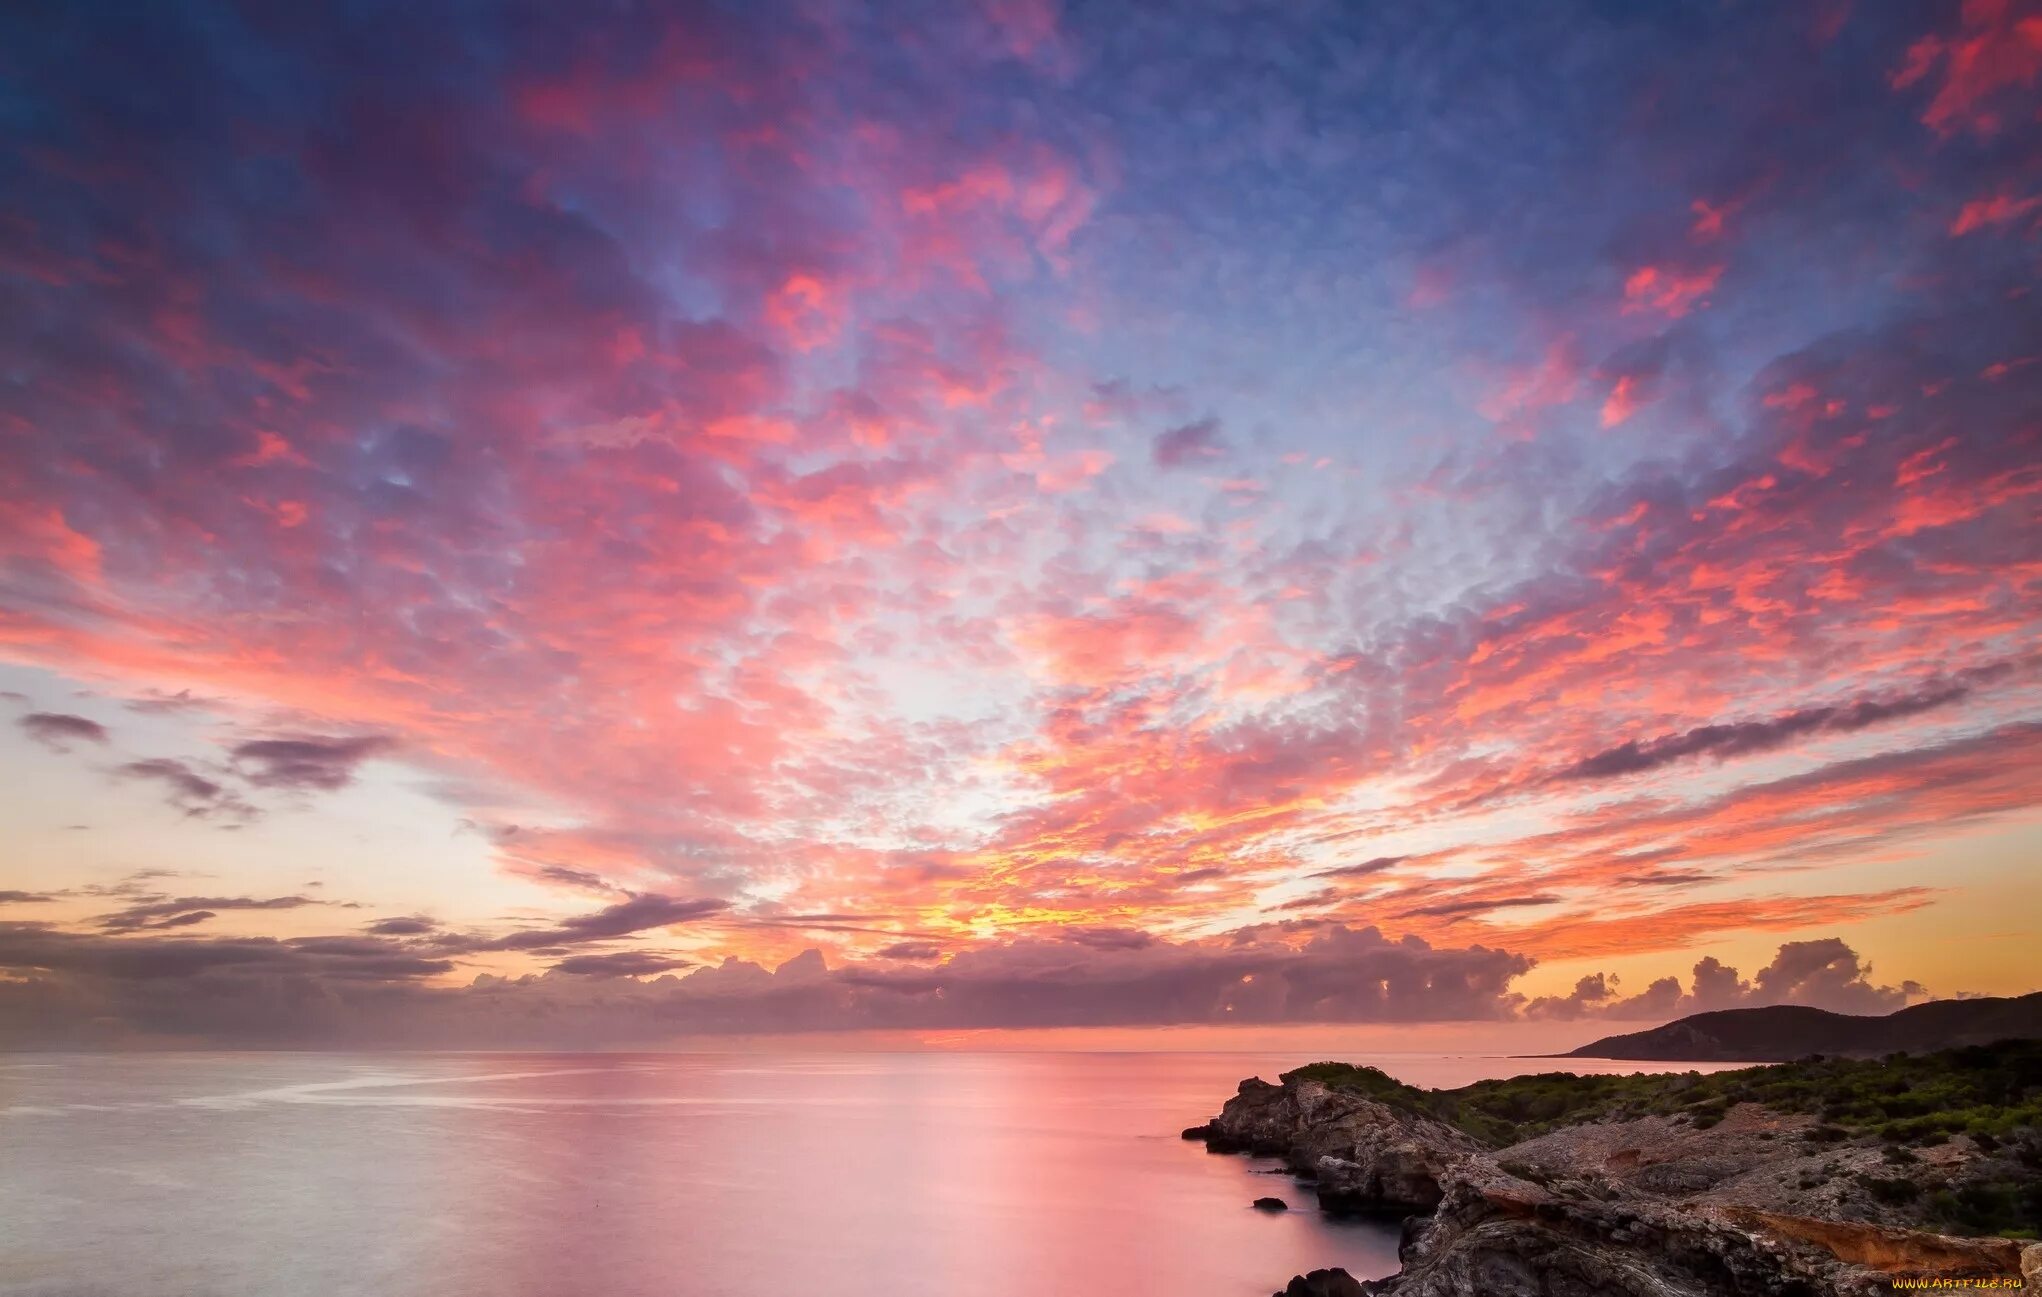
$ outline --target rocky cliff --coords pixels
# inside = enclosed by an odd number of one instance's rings
[[[1442,1199],[1441,1176],[1453,1157],[1480,1149],[1478,1141],[1450,1126],[1397,1110],[1365,1097],[1341,1093],[1311,1080],[1287,1081],[1280,1086],[1250,1078],[1211,1123],[1185,1132],[1187,1137],[1203,1138],[1212,1150],[1281,1157],[1292,1172],[1313,1183],[1322,1209],[1380,1211],[1429,1210]]]
[[[1894,1183],[1866,1171],[1895,1171],[1890,1147],[1832,1142],[1812,1118],[1746,1105],[1704,1119],[1655,1117],[1580,1122],[1498,1147],[1416,1107],[1444,1096],[1397,1087],[1379,1074],[1354,1080],[1361,1094],[1314,1078],[1317,1068],[1287,1075],[1282,1084],[1248,1080],[1211,1123],[1184,1132],[1216,1151],[1273,1155],[1315,1186],[1326,1209],[1407,1213],[1397,1276],[1358,1283],[1337,1271],[1293,1279],[1290,1292],[1365,1292],[1386,1297],[1861,1297],[1892,1292],[1894,1278],[2042,1281],[2042,1245],[1998,1238],[1964,1238],[1906,1226],[1921,1218],[1917,1197],[1866,1192],[1862,1186]],[[1922,1181],[1956,1183],[1979,1168],[2003,1173],[1986,1148],[1959,1137],[1910,1157],[1909,1172]]]

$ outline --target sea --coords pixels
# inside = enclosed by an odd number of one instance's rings
[[[901,1053],[805,1054],[475,1054],[162,1053],[0,1056],[0,1297],[748,1297],[784,1293],[872,1297],[1263,1297],[1305,1270],[1337,1265],[1362,1278],[1395,1272],[1397,1222],[1330,1218],[1271,1160],[1211,1154],[1179,1132],[1212,1116],[1245,1076],[1273,1077],[1311,1058],[1229,1053]],[[1638,1071],[1680,1066],[1469,1055],[1383,1055],[1360,1058],[1416,1085],[1449,1086],[1532,1071]],[[1269,1195],[1293,1208],[1277,1214],[1250,1205]]]

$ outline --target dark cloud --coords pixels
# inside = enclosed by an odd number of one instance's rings
[[[80,895],[96,897],[156,900],[163,898],[150,885],[160,880],[185,876],[182,871],[154,868],[131,871],[112,883],[92,883],[80,885],[73,890]]]
[[[586,915],[577,916],[550,927],[519,932],[490,941],[481,948],[491,950],[531,950],[603,940],[682,923],[725,912],[731,903],[719,898],[679,898],[653,893],[638,895]]]
[[[1548,894],[1533,894],[1528,895],[1443,901],[1415,907],[1401,911],[1397,918],[1430,917],[1458,918],[1498,909],[1535,906],[1555,903],[1561,898]]]
[[[1266,907],[1266,911],[1272,913],[1294,912],[1317,908],[1338,903],[1343,899],[1343,894],[1336,889],[1325,888],[1312,893]]]
[[[1720,880],[1717,874],[1701,870],[1677,869],[1656,869],[1625,877],[1616,881],[1619,886],[1651,888],[1666,887],[1672,888],[1702,885]]]
[[[874,952],[878,958],[914,961],[932,961],[941,958],[944,949],[934,942],[922,941],[902,941],[890,944]]]
[[[1375,930],[1328,925],[1299,947],[1273,941],[1178,943],[1155,939],[1139,944],[1038,938],[961,951],[937,969],[906,971],[854,967],[836,974],[833,980],[900,998],[874,1000],[866,1008],[882,1020],[950,1026],[1124,1025],[1138,1023],[1318,1021],[1328,1022],[1498,1018],[1508,1016],[1516,1006],[1507,984],[1531,965],[1525,957],[1500,950],[1436,948],[1414,937],[1392,942]]]
[[[183,761],[170,758],[151,758],[127,763],[115,768],[114,774],[123,778],[153,782],[161,786],[170,805],[195,818],[219,816],[245,822],[260,814],[256,808],[220,782],[201,774]]]
[[[106,727],[88,718],[66,713],[34,712],[19,718],[17,724],[31,738],[54,751],[68,752],[75,742],[88,742],[103,745],[110,741],[110,735]]]
[[[1157,940],[1152,934],[1140,929],[1079,925],[1066,928],[1061,935],[1064,940],[1094,949],[1107,950],[1138,950],[1146,948]]]
[[[1648,740],[1634,740],[1589,756],[1559,772],[1556,778],[1566,780],[1609,778],[1646,771],[1703,755],[1721,759],[1770,750],[1797,739],[1825,733],[1848,733],[1955,703],[1969,695],[1971,685],[1958,681],[1936,682],[1911,694],[1882,698],[1862,698],[1851,703],[1807,708],[1760,720],[1714,724]]]
[[[1923,994],[1919,986],[1881,987],[1851,949],[1838,939],[1788,943],[1751,982],[1709,957],[1696,963],[1691,994],[1668,976],[1627,997],[1613,975],[1590,974],[1567,995],[1525,1002],[1510,986],[1534,965],[1525,955],[1478,945],[1456,948],[1334,924],[1289,925],[1205,941],[1127,940],[1108,929],[1030,937],[957,951],[939,965],[935,943],[901,942],[864,962],[833,968],[813,949],[772,968],[734,958],[703,967],[665,951],[559,949],[548,973],[514,978],[481,975],[465,986],[433,984],[456,967],[460,944],[428,932],[274,939],[72,933],[39,923],[0,923],[0,1021],[0,1039],[22,1044],[173,1037],[221,1043],[413,1044],[495,1048],[651,1044],[699,1033],[1231,1023],[1654,1019],[1744,1004],[1796,1003],[1854,1012],[1885,1012]],[[638,921],[590,916],[581,928],[616,933]],[[612,988],[594,999],[575,988],[590,983]]]
[[[595,872],[554,864],[537,866],[533,875],[542,880],[571,888],[598,893],[614,893],[618,889]]]
[[[577,976],[610,977],[638,976],[663,973],[692,966],[692,961],[676,957],[636,951],[624,951],[615,953],[576,955],[562,959],[551,966],[552,971]]]
[[[886,913],[856,914],[840,912],[826,912],[799,914],[753,911],[744,915],[740,921],[747,927],[786,928],[809,931],[894,935],[898,929],[878,925],[894,917]]]
[[[253,740],[234,745],[232,755],[251,783],[265,787],[303,790],[336,791],[349,785],[362,763],[395,747],[395,741],[384,735],[347,737],[302,736]]]
[[[421,935],[438,931],[440,926],[432,919],[413,916],[409,917],[394,917],[376,921],[366,926],[364,930],[372,935],[387,936],[410,936]]]
[[[207,938],[101,935],[65,932],[40,923],[0,923],[0,966],[11,970],[71,974],[101,979],[169,983],[204,981],[222,976],[278,975],[355,980],[411,980],[452,971],[451,961],[419,957],[415,952],[391,943],[363,941],[338,946],[333,939]],[[195,991],[196,995],[227,988],[216,981]]]
[[[0,890],[0,904],[20,904],[49,902],[56,899],[53,895],[45,893],[36,893],[18,890]]]
[[[1408,859],[1405,855],[1375,857],[1365,861],[1316,872],[1308,875],[1313,878],[1342,878],[1365,877],[1386,871]]]
[[[1220,458],[1227,450],[1218,419],[1209,417],[1168,429],[1155,437],[1152,446],[1153,460],[1158,467],[1173,468],[1208,462]]]
[[[200,712],[219,709],[220,700],[192,693],[188,688],[174,693],[152,690],[124,702],[127,709],[136,713],[152,715],[172,715]]]
[[[322,904],[310,898],[294,895],[270,898],[230,897],[197,897],[165,898],[139,903],[96,919],[98,926],[109,931],[122,932],[190,925],[216,916],[218,911],[277,911]]]
[[[547,974],[509,979],[483,975],[466,986],[425,985],[454,964],[439,945],[372,936],[255,939],[65,933],[38,924],[0,924],[0,966],[22,980],[0,983],[0,1040],[45,1042],[171,1037],[227,1043],[422,1044],[493,1046],[654,1043],[692,1033],[1173,1023],[1417,1021],[1508,1018],[1519,1003],[1508,984],[1532,965],[1525,956],[1482,947],[1440,948],[1414,938],[1390,940],[1376,930],[1321,926],[1300,944],[1264,939],[1186,943],[1128,940],[1111,930],[1026,939],[961,952],[939,967],[905,967],[900,959],[832,968],[812,949],[772,970],[737,958],[643,984],[631,977],[678,970],[680,957],[654,952],[569,952]],[[591,983],[611,988],[593,1000],[574,988]]]

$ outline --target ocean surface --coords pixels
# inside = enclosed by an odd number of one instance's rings
[[[47,1297],[747,1297],[783,1291],[849,1297],[1263,1297],[1303,1270],[1336,1264],[1363,1278],[1395,1271],[1396,1224],[1323,1218],[1309,1193],[1264,1161],[1209,1154],[1178,1132],[1211,1116],[1245,1075],[1274,1075],[1311,1059],[1244,1054],[926,1053],[799,1055],[376,1054],[211,1054],[0,1057],[0,1295]],[[1473,1056],[1380,1055],[1363,1059],[1415,1084],[1439,1086],[1560,1066],[1550,1061]],[[1284,1196],[1298,1211],[1268,1215],[1249,1206],[1260,1195]],[[1570,1060],[1569,1070],[1649,1070]]]

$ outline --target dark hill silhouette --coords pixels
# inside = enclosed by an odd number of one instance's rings
[[[1692,1015],[1650,1030],[1601,1038],[1561,1056],[1666,1061],[1785,1061],[1812,1055],[1878,1056],[1899,1052],[1919,1053],[2018,1038],[2042,1038],[2042,991],[2018,997],[1931,1001],[1882,1016],[1846,1015],[1808,1007],[1782,1005],[1718,1011]]]

